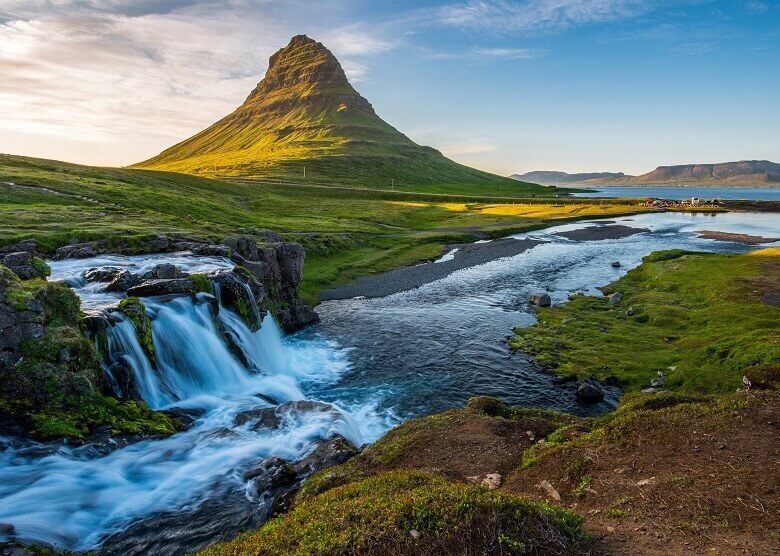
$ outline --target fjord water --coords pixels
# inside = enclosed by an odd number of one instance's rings
[[[513,404],[553,408],[584,414],[602,413],[615,405],[619,392],[611,388],[604,403],[593,406],[577,405],[571,387],[556,386],[549,375],[535,367],[523,354],[510,354],[504,340],[514,326],[530,325],[535,319],[527,301],[529,294],[547,290],[556,304],[575,291],[599,296],[597,288],[618,278],[653,250],[673,248],[742,253],[750,247],[698,238],[696,230],[714,230],[780,238],[777,215],[756,213],[696,214],[658,213],[587,223],[581,222],[520,235],[545,242],[523,253],[453,273],[445,279],[384,298],[324,302],[318,309],[323,322],[286,339],[268,316],[259,331],[251,332],[237,315],[221,308],[215,323],[210,297],[146,300],[153,323],[153,341],[159,360],[153,369],[126,321],[118,321],[110,331],[108,359],[123,358],[130,366],[145,400],[154,408],[182,407],[204,411],[192,428],[167,439],[143,441],[102,455],[61,444],[40,444],[0,437],[0,523],[13,523],[21,540],[55,543],[59,547],[83,550],[98,547],[104,538],[150,516],[164,512],[188,511],[230,489],[262,511],[265,500],[252,494],[242,473],[271,455],[294,461],[306,455],[318,440],[339,433],[358,445],[374,440],[397,421],[460,405],[473,394],[494,394]],[[228,260],[177,255],[110,257],[53,263],[54,279],[65,279],[75,287],[88,311],[97,312],[119,300],[80,279],[85,269],[97,266],[122,266],[137,271],[166,260],[189,272],[204,272],[232,266]],[[333,402],[341,411],[304,411],[291,413],[279,429],[255,431],[233,423],[240,411],[303,398]],[[572,241],[556,233],[611,222],[648,230],[620,239],[601,241]],[[217,327],[228,333],[244,355],[238,359],[224,342]]]
[[[674,187],[666,186],[624,186],[590,187],[584,186],[590,191],[573,194],[577,197],[651,198],[656,198],[674,200],[682,200],[697,197],[702,199],[751,200],[780,201],[780,188],[762,187],[713,187],[679,186]]]

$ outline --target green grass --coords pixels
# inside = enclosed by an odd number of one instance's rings
[[[605,288],[605,292],[621,292],[625,297],[615,305],[601,297],[577,296],[562,306],[538,310],[538,325],[515,329],[516,337],[510,341],[512,347],[533,354],[537,360],[564,376],[606,378],[615,376],[626,391],[633,391],[647,387],[660,371],[668,375],[664,388],[689,392],[724,393],[741,386],[743,374],[759,369],[780,367],[780,311],[762,302],[760,294],[780,288],[780,257],[777,252],[768,250],[753,255],[709,254],[690,254],[678,250],[651,254],[640,267]]]
[[[385,473],[325,492],[298,505],[291,511],[271,521],[257,531],[241,535],[233,541],[208,548],[201,554],[229,556],[266,554],[313,555],[354,554],[408,554],[423,555],[446,554],[508,554],[551,553],[552,549],[573,552],[586,539],[581,527],[582,519],[572,512],[477,486],[454,483],[422,471],[398,471]]]
[[[638,205],[615,201],[492,198],[480,187],[462,186],[460,195],[331,187],[226,182],[175,173],[146,170],[89,167],[48,160],[0,154],[0,181],[52,189],[56,194],[29,187],[0,185],[0,246],[29,238],[38,240],[42,249],[52,251],[58,246],[81,241],[103,240],[111,245],[131,247],[142,240],[162,233],[216,241],[249,229],[268,228],[284,234],[287,239],[302,242],[308,251],[303,287],[307,300],[314,302],[320,290],[368,274],[436,257],[447,244],[474,240],[477,234],[496,236],[542,226],[547,222],[600,214],[607,215],[642,210]],[[503,211],[495,202],[515,203]]]

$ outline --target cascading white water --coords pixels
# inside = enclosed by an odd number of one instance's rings
[[[286,339],[272,317],[266,316],[259,330],[252,332],[238,315],[221,306],[217,312],[214,298],[201,293],[195,298],[151,298],[144,300],[152,322],[155,362],[150,362],[140,344],[131,321],[120,317],[107,331],[108,361],[120,362],[131,370],[138,392],[152,408],[162,409],[174,406],[202,411],[201,415],[189,430],[164,439],[147,440],[116,450],[103,457],[88,458],[83,450],[62,445],[55,447],[0,437],[0,523],[12,523],[17,540],[51,543],[61,548],[83,550],[96,548],[105,537],[155,513],[195,508],[213,492],[216,485],[234,484],[242,489],[244,472],[270,456],[296,461],[312,450],[316,442],[339,434],[358,446],[388,427],[371,411],[372,403],[348,409],[358,411],[372,435],[366,439],[347,409],[285,412],[280,427],[254,431],[249,425],[236,426],[235,416],[244,411],[306,398],[305,384],[324,386],[345,372],[349,367],[345,352],[328,342]],[[238,358],[225,341],[223,334],[229,334],[244,357]]]

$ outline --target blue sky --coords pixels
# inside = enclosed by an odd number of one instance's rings
[[[642,173],[663,164],[759,159],[780,160],[780,1],[760,1],[514,0],[415,2],[257,0],[0,0],[0,151],[96,164],[121,165],[144,159],[208,125],[240,104],[266,69],[268,57],[296,34],[305,33],[325,43],[340,59],[357,89],[373,103],[379,115],[420,143],[432,145],[458,161],[501,174],[541,169]]]

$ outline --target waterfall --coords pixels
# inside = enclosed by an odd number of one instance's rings
[[[64,550],[93,550],[108,536],[123,531],[130,525],[160,513],[192,511],[215,497],[222,504],[227,493],[238,494],[249,504],[261,504],[257,497],[243,494],[248,484],[243,474],[271,456],[294,462],[306,457],[320,442],[338,433],[359,447],[364,440],[360,427],[350,415],[352,411],[361,416],[361,425],[378,430],[371,419],[383,422],[373,411],[373,400],[352,401],[348,411],[335,404],[303,404],[281,414],[279,427],[258,428],[236,418],[240,414],[308,398],[305,392],[320,391],[350,369],[346,352],[329,341],[286,339],[271,315],[265,316],[258,330],[253,331],[239,315],[222,305],[212,295],[200,294],[193,296],[149,298],[143,300],[151,320],[154,357],[150,359],[140,343],[132,320],[113,310],[105,320],[104,367],[108,379],[118,393],[129,384],[154,410],[175,407],[199,409],[200,418],[187,430],[166,438],[144,440],[99,456],[87,450],[63,444],[49,445],[0,436],[0,523],[14,524],[12,537],[0,530],[0,541],[11,538],[29,542],[51,543]],[[96,308],[107,299],[88,283],[75,290]],[[76,262],[68,262],[67,270],[77,276]],[[93,261],[80,261],[81,268],[89,268]]]

